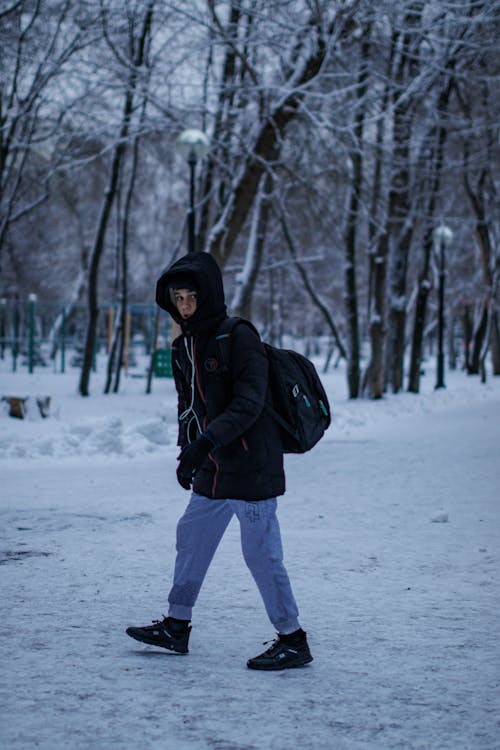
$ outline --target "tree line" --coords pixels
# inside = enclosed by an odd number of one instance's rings
[[[0,3],[0,297],[15,300],[35,291],[42,299],[63,299],[75,305],[85,298],[88,309],[80,392],[87,396],[101,300],[119,304],[108,370],[118,388],[127,304],[152,299],[155,279],[162,267],[185,249],[189,169],[175,155],[174,140],[187,126],[202,129],[210,138],[210,151],[196,171],[196,248],[212,253],[225,272],[230,312],[253,317],[272,341],[287,333],[295,336],[328,334],[338,355],[346,359],[349,397],[380,398],[387,389],[418,391],[426,345],[435,335],[437,273],[435,229],[445,223],[454,234],[447,252],[446,316],[451,340],[458,331],[464,344],[463,365],[469,373],[485,375],[488,354],[494,375],[500,374],[500,341],[498,315],[499,236],[498,191],[499,71],[498,67],[499,9],[495,0],[403,0],[399,2],[358,0],[191,0],[181,3],[164,0],[5,0]]]

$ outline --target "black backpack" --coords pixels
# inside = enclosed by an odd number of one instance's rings
[[[281,427],[281,445],[284,453],[304,453],[310,450],[321,438],[331,422],[330,408],[326,394],[314,365],[304,356],[292,350],[280,349],[263,342],[268,359],[270,387],[273,405],[266,403],[265,407]],[[216,334],[225,370],[230,360],[230,335],[237,324],[245,324],[257,332],[254,326],[243,318],[231,317],[223,321]]]

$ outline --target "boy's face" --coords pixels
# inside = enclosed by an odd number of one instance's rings
[[[183,288],[179,289],[175,289],[173,295],[175,304],[182,318],[186,320],[193,315],[197,308],[197,293],[188,289]]]

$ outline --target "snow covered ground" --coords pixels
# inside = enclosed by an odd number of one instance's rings
[[[175,482],[175,398],[170,380],[155,380],[153,395],[144,395],[144,379],[128,378],[121,395],[101,396],[102,375],[94,375],[88,400],[76,396],[78,373],[74,370],[63,376],[42,370],[14,374],[0,370],[0,395],[30,396],[28,419],[17,421],[0,412],[0,654],[0,746],[6,750],[95,748],[207,750],[389,750],[497,750],[500,746],[499,542],[500,538],[499,472],[500,380],[482,385],[460,373],[447,373],[447,389],[434,392],[432,371],[424,378],[424,394],[389,396],[382,402],[348,402],[342,372],[324,378],[334,406],[334,425],[321,443],[308,455],[286,457],[288,492],[279,504],[287,564],[315,661],[304,669],[278,673],[252,672],[244,665],[273,634],[241,556],[236,521],[229,526],[198,600],[188,656],[178,656],[133,642],[123,633],[128,624],[145,624],[164,613],[174,558],[174,528],[188,496]],[[51,395],[51,416],[43,421],[35,405],[36,395]]]

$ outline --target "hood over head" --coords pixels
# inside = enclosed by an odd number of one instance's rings
[[[173,263],[163,271],[156,285],[156,302],[162,309],[166,310],[181,327],[184,333],[191,335],[217,328],[222,320],[227,317],[222,276],[219,266],[210,254],[203,252],[189,253]],[[177,288],[188,288],[197,291],[197,308],[194,314],[187,320],[182,319],[171,297],[171,290]]]

